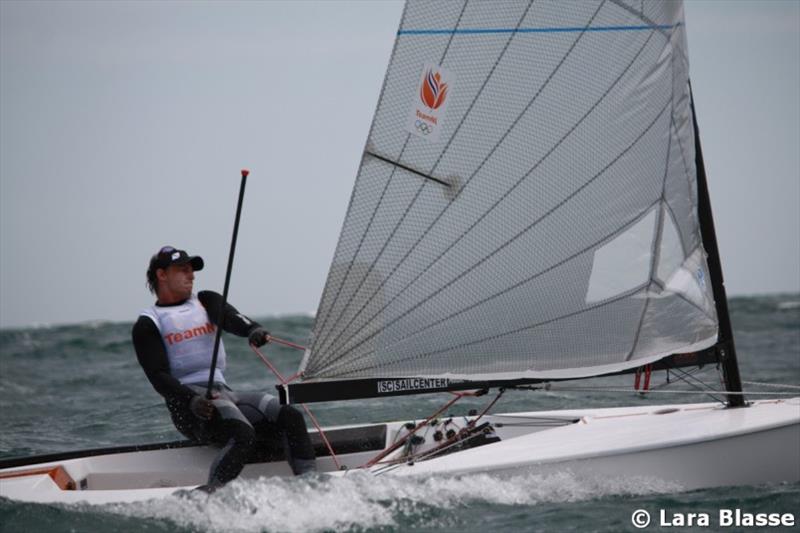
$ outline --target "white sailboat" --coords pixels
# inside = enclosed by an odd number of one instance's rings
[[[282,402],[303,403],[437,392],[499,391],[598,376],[718,364],[725,381],[726,402],[497,414],[487,411],[462,418],[443,418],[327,428],[333,456],[314,432],[320,470],[339,477],[359,467],[379,475],[416,475],[571,470],[601,475],[650,476],[686,489],[800,480],[800,397],[747,402],[742,393],[689,83],[685,25],[681,3],[610,0],[577,3],[517,1],[467,2],[411,2],[406,6],[336,252],[300,370],[303,379],[280,387]],[[0,496],[26,501],[103,503],[163,497],[204,483],[216,450],[184,442],[87,451],[0,461]],[[244,477],[291,474],[280,456],[267,450],[244,469]]]

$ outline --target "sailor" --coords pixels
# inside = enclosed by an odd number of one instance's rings
[[[226,367],[226,351],[221,341],[214,375],[211,400],[206,398],[206,393],[217,326],[221,323],[224,331],[249,339],[250,344],[261,346],[268,342],[268,333],[262,326],[240,313],[231,304],[226,304],[220,321],[221,295],[210,291],[192,292],[195,273],[204,267],[203,258],[166,245],[151,257],[147,273],[147,286],[158,298],[154,305],[142,311],[131,332],[138,360],[156,391],[164,397],[175,427],[184,435],[193,441],[221,446],[221,450],[211,466],[206,488],[210,491],[235,478],[242,470],[246,461],[264,441],[276,440],[281,443],[292,471],[297,475],[316,470],[314,453],[302,413],[290,406],[281,406],[277,398],[269,394],[233,392],[222,375]]]

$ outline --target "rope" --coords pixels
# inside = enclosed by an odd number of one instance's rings
[[[796,390],[800,390],[800,386],[787,384],[779,384],[760,382],[746,381],[742,381],[743,384],[746,384],[758,386],[778,388],[783,388]]]
[[[311,411],[305,404],[300,404],[308,415],[327,448],[333,461],[336,466],[337,470],[341,470],[342,466],[339,461],[325,433],[319,424],[316,418]],[[255,346],[251,344],[251,348],[280,381],[282,385],[286,385],[301,376],[303,372],[299,372],[293,375],[287,380]],[[270,336],[268,336],[268,340],[301,350],[305,350],[305,348],[287,341]]]
[[[381,475],[396,469],[400,468],[402,461],[407,461],[410,459],[415,461],[420,460],[424,460],[436,454],[441,453],[455,446],[460,445],[473,439],[481,435],[480,433],[473,433],[473,434],[456,441],[447,441],[438,447],[423,453],[419,453],[387,464],[372,472],[376,475]]]
[[[650,387],[650,383],[652,367],[650,364],[637,368],[635,374],[634,388],[636,391],[640,391],[640,379],[643,371],[645,376],[644,380],[644,384],[641,391],[643,393],[648,391]]]
[[[692,374],[679,368],[673,368],[673,372],[675,372],[676,377],[699,391],[709,395],[713,399],[721,404],[725,405],[725,401],[713,395],[716,391],[713,388]],[[692,382],[690,378],[700,385],[699,386]],[[705,386],[705,389],[701,388]]]
[[[464,396],[475,396],[477,393],[453,393],[455,396],[436,412],[423,421],[421,422],[400,439],[363,465],[359,468],[368,468],[373,466],[381,460],[399,448],[412,436],[420,429],[426,425]]]
[[[250,345],[253,350],[265,364],[273,373],[279,380],[285,386],[288,382],[282,375],[271,363],[253,344]]]
[[[319,424],[316,418],[311,411],[305,404],[301,404],[306,413],[308,414],[319,434],[328,449],[332,459],[338,470],[342,470],[342,467],[325,433]]]
[[[477,423],[496,403],[504,393],[506,389],[501,389],[497,395],[483,410],[483,411],[470,421],[455,434],[436,447],[420,454],[416,454],[389,462],[388,467],[398,462],[418,459],[423,459],[441,452],[457,444],[474,438],[476,435],[468,436],[468,433],[474,429]],[[389,449],[384,451],[375,458],[364,465],[362,468],[373,466],[390,453],[398,448],[418,430],[459,399],[464,396],[480,396],[486,393],[483,391],[460,393],[450,392],[457,396],[449,402],[433,415],[418,425],[411,431],[398,443]],[[385,473],[385,469],[378,473]]]
[[[738,395],[774,395],[797,396],[797,393],[789,392],[739,392],[708,390],[655,390],[651,389],[648,394],[656,393],[667,394],[705,394]],[[568,392],[616,392],[631,393],[630,389],[604,388],[600,387],[574,388],[555,388],[551,387],[549,390]],[[528,388],[520,386],[515,388],[520,389]]]
[[[688,372],[672,368],[677,378],[696,389],[697,390],[659,390],[661,386],[666,386],[669,382],[650,388],[651,366],[647,365],[642,369],[638,369],[635,375],[634,390],[644,394],[660,393],[667,394],[700,394],[712,396],[716,401],[722,402],[712,394],[731,395],[742,395],[793,396],[797,393],[787,392],[741,392],[717,391]],[[485,392],[450,392],[455,396],[441,408],[416,426],[400,439],[396,437],[393,444],[359,468],[370,468],[401,447],[420,429],[429,425],[432,420],[465,396],[479,396]],[[466,435],[500,398],[505,391],[501,389],[499,393],[480,414],[454,435],[439,446],[425,453],[423,457],[440,452],[464,440]],[[334,463],[339,471],[342,467],[325,433],[311,411],[305,404],[301,404],[327,448]],[[286,379],[255,346],[251,345],[252,349],[279,380],[282,385],[287,385],[303,375],[300,371]],[[561,388],[550,385],[545,389],[566,392],[612,392],[631,393],[630,389],[621,389],[598,387]],[[783,384],[743,381],[744,384],[796,390],[800,390],[800,386]],[[268,341],[305,352],[306,347],[269,335]],[[639,391],[642,370],[644,370],[644,383],[641,391]],[[690,377],[708,389],[704,390],[697,385],[689,381]],[[521,386],[516,389],[533,389],[535,388]]]
[[[271,335],[267,335],[267,342],[273,342],[279,344],[299,350],[305,351],[307,348],[297,344],[275,337]]]

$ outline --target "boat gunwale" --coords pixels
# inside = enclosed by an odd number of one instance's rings
[[[169,450],[187,448],[200,448],[214,445],[190,440],[177,440],[166,442],[115,446],[19,457],[0,459],[0,473],[5,470],[34,465],[42,465],[70,460],[129,453]],[[356,453],[362,451],[374,451],[385,447],[388,428],[386,423],[333,427],[326,430],[328,437],[338,454]],[[329,456],[329,452],[321,441],[313,443],[317,457]],[[247,465],[265,462],[260,460],[247,461]],[[358,432],[362,434],[359,441],[353,440]],[[313,438],[319,434],[315,431],[308,431]],[[363,442],[362,446],[355,446],[354,442]],[[380,448],[376,447],[380,440]]]

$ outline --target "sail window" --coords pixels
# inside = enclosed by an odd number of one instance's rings
[[[706,295],[708,291],[707,283],[708,275],[704,254],[701,249],[697,249],[690,255],[679,269],[677,269],[667,281],[666,286],[666,290],[670,292],[683,295],[688,300],[695,304],[709,314],[713,311],[713,303]]]
[[[650,268],[652,260],[653,240],[657,210],[653,209],[643,218],[612,240],[595,251],[585,302],[592,303],[611,298],[631,290],[647,282],[650,276]]]

